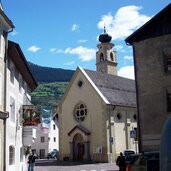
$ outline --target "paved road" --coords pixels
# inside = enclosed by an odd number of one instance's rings
[[[36,163],[34,171],[118,171],[118,167],[114,164],[108,163],[94,163],[90,164],[74,162],[62,162],[51,159],[52,160],[41,159],[39,160],[37,160]]]

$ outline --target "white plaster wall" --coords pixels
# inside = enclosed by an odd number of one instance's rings
[[[22,171],[22,168],[24,168],[24,171],[27,169],[27,165],[23,154],[23,161],[20,161],[20,147],[22,147],[23,146],[22,141],[22,126],[21,128],[18,124],[19,114],[19,109],[21,105],[23,105],[25,93],[27,94],[30,99],[30,95],[27,93],[30,91],[27,86],[27,91],[23,86],[21,92],[19,92],[19,84],[18,80],[14,79],[14,83],[13,85],[10,81],[10,72],[8,68],[7,73],[7,93],[6,97],[7,100],[6,105],[6,109],[9,113],[10,114],[10,96],[12,96],[15,100],[15,123],[11,122],[10,119],[10,115],[9,117],[6,122],[6,171]],[[13,165],[9,165],[9,146],[12,145],[15,147],[15,162]]]

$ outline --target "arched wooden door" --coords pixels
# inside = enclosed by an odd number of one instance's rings
[[[82,161],[84,157],[84,146],[83,139],[82,135],[78,133],[78,134],[75,135],[73,139],[74,145],[75,143],[74,156],[75,156],[77,161]]]

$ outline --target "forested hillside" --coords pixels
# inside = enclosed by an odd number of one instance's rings
[[[71,78],[74,73],[74,71],[72,70],[68,70],[55,68],[45,67],[33,64],[33,63],[28,62],[30,69],[34,77],[38,83],[38,87],[33,91],[31,96],[32,100],[32,104],[33,104],[39,108],[42,107],[49,108],[53,108],[53,107],[58,105]]]
[[[40,107],[48,108],[52,108],[58,105],[61,99],[68,84],[68,82],[59,82],[47,83],[43,83],[41,82],[32,94],[32,103],[39,108]]]
[[[74,72],[73,70],[68,70],[57,68],[44,67],[42,66],[36,65],[30,62],[28,62],[30,69],[37,82],[69,82]]]

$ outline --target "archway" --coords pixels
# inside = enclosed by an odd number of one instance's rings
[[[82,161],[84,157],[84,147],[83,138],[81,134],[78,133],[74,136],[73,141],[74,145],[75,143],[74,156],[75,160],[80,161]]]

